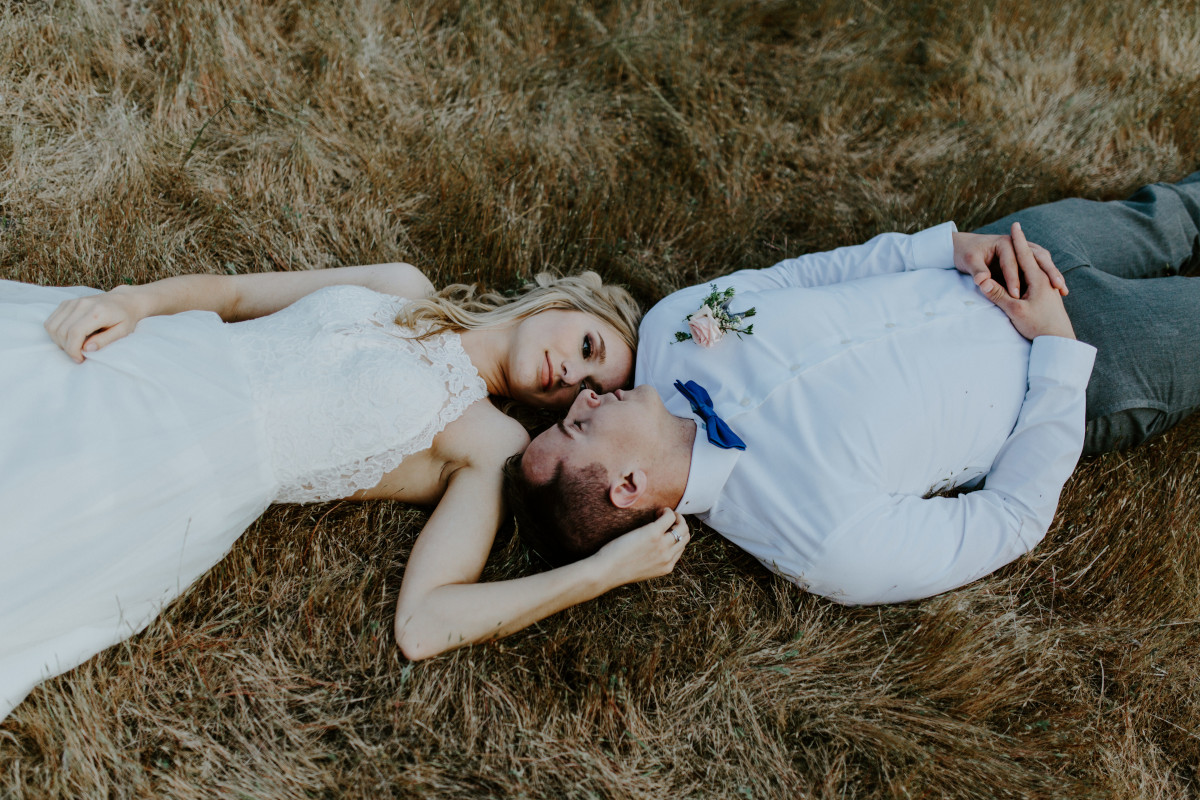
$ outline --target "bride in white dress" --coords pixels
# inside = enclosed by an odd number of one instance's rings
[[[38,684],[143,629],[168,603],[223,557],[240,534],[270,503],[385,498],[436,506],[412,551],[396,604],[396,641],[408,658],[427,657],[463,644],[498,638],[616,586],[670,572],[687,541],[686,523],[672,512],[575,565],[511,581],[476,584],[502,516],[500,465],[529,442],[525,430],[486,399],[494,394],[539,407],[564,408],[581,389],[601,392],[627,385],[632,375],[637,309],[627,294],[590,274],[546,281],[512,302],[455,286],[435,295],[427,278],[409,264],[391,264],[317,271],[230,276],[184,276],[103,293],[87,288],[57,288],[0,282],[0,721]]]

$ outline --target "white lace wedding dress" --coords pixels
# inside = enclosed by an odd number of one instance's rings
[[[454,333],[414,342],[392,320],[405,301],[358,287],[340,286],[319,290],[272,316],[228,325],[208,311],[144,319],[134,333],[75,363],[53,344],[41,324],[60,301],[96,290],[52,288],[0,281],[0,720],[42,679],[67,671],[103,649],[143,629],[162,608],[223,557],[240,534],[271,502],[306,502],[343,497],[374,485],[407,455],[429,448],[434,435],[487,392]]]

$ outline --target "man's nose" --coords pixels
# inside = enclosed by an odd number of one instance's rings
[[[599,405],[600,400],[596,393],[589,389],[586,389],[578,393],[571,405],[571,410],[576,412],[576,405],[579,409],[586,408],[594,408]]]

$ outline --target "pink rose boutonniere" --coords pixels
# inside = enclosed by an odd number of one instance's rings
[[[722,291],[712,284],[712,290],[698,310],[685,317],[690,333],[679,331],[674,334],[676,342],[692,340],[704,348],[711,348],[728,333],[753,335],[753,324],[743,327],[742,323],[745,318],[754,316],[756,312],[753,307],[744,312],[731,312],[729,307],[735,292],[733,286]]]
[[[712,346],[724,336],[724,332],[721,328],[720,323],[714,316],[711,309],[706,305],[702,305],[700,309],[686,318],[692,340],[702,347],[708,348]]]

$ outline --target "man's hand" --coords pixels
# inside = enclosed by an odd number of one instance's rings
[[[1019,270],[1013,240],[1010,236],[955,232],[952,236],[955,266],[960,272],[972,276],[978,286],[982,286],[983,280],[991,278],[991,269],[994,264],[998,265],[1009,294],[1014,299],[1020,297]],[[1028,243],[1029,248],[1054,288],[1064,297],[1068,292],[1064,278],[1055,266],[1048,251],[1035,243]]]
[[[1015,299],[998,283],[989,276],[976,283],[989,299],[1005,312],[1021,335],[1030,340],[1041,335],[1050,335],[1074,339],[1075,335],[1058,289],[1053,286],[1045,266],[1025,238],[1018,223],[1013,222],[1011,236],[1014,255],[1027,284],[1025,292],[1021,297]]]
[[[642,581],[669,574],[672,570],[690,539],[690,532],[684,516],[668,508],[663,508],[657,518],[646,525],[619,536],[602,547],[593,557],[606,562],[606,570],[612,587]]]

